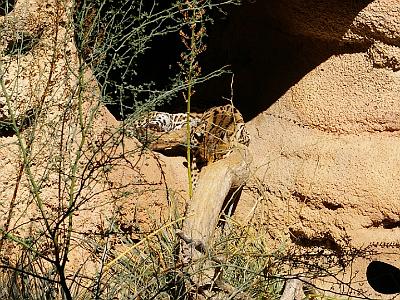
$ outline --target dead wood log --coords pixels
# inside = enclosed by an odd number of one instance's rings
[[[249,167],[251,160],[251,156],[246,146],[238,145],[229,156],[205,167],[201,171],[193,197],[188,205],[187,216],[183,225],[183,233],[193,241],[200,242],[207,248],[219,220],[221,211],[226,198],[231,190],[239,188],[245,184],[249,176]]]
[[[300,279],[296,278],[291,278],[286,280],[285,287],[282,295],[280,299],[281,300],[299,300],[304,299],[305,296],[303,290],[303,283]]]
[[[177,234],[183,239],[180,256],[183,263],[186,264],[196,261],[204,255],[211,246],[215,230],[220,219],[221,212],[227,197],[234,190],[242,187],[246,182],[250,174],[249,166],[251,162],[251,156],[246,146],[242,145],[238,145],[229,156],[207,166],[202,169],[194,192],[193,197],[188,205],[187,216],[183,224],[183,230]],[[210,262],[193,267],[193,274],[197,274],[192,279],[195,283],[197,287],[204,286],[218,286],[221,290],[226,284],[221,279],[221,268],[215,267],[215,263],[220,264],[224,262],[219,258],[211,258]]]

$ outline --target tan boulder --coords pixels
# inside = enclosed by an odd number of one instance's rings
[[[258,218],[252,220],[262,221],[270,230],[271,236],[278,241],[287,238],[295,244],[309,247],[313,246],[334,250],[339,256],[350,249],[364,250],[365,257],[355,259],[338,278],[325,284],[320,281],[317,285],[330,289],[334,288],[359,296],[380,297],[367,284],[365,274],[367,264],[374,259],[384,260],[398,266],[400,238],[400,78],[397,73],[399,67],[400,5],[398,1],[375,1],[368,3],[349,1],[311,1],[273,1],[266,5],[273,9],[274,21],[282,29],[293,34],[315,39],[337,41],[337,54],[333,54],[309,72],[294,85],[273,105],[248,123],[248,128],[252,138],[250,150],[254,157],[255,181],[249,185],[250,189],[243,197],[237,211],[240,218],[250,220],[249,210],[258,205]],[[366,48],[344,46],[344,42],[355,45],[366,44]],[[338,281],[339,277],[348,282],[351,288]]]
[[[96,242],[103,243],[105,237],[114,226],[135,238],[139,234],[163,223],[179,210],[186,194],[182,187],[185,177],[184,171],[177,173],[171,166],[182,164],[183,158],[168,158],[145,150],[135,139],[124,136],[121,123],[116,120],[100,101],[100,91],[96,80],[90,70],[81,68],[74,40],[73,26],[70,25],[72,2],[22,0],[17,2],[13,11],[5,16],[0,16],[0,121],[11,123],[13,117],[20,128],[19,134],[0,131],[0,167],[1,171],[0,188],[0,226],[1,230],[0,255],[12,265],[21,254],[23,247],[10,238],[4,239],[6,233],[16,239],[36,238],[34,246],[54,260],[54,244],[49,237],[53,229],[57,236],[61,253],[67,240],[66,230],[70,213],[72,217],[74,231],[71,235],[66,274],[72,274],[79,269],[82,275],[94,275],[100,268],[99,261],[91,256]],[[32,41],[26,50],[22,43],[23,39]],[[30,114],[31,124],[21,125]]]

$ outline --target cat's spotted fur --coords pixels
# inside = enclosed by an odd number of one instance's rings
[[[191,134],[191,151],[195,163],[193,167],[195,176],[197,176],[196,172],[199,172],[203,166],[216,161],[226,156],[239,144],[248,145],[251,140],[245,126],[243,118],[239,111],[232,105],[226,105],[211,108],[202,114],[190,114]],[[169,133],[181,129],[186,126],[187,118],[187,113],[172,114],[165,112],[151,112],[146,117],[134,122],[131,127],[131,130],[135,136],[141,139],[148,133]],[[169,147],[163,138],[163,147]],[[156,138],[152,143],[158,143]],[[176,143],[176,141],[171,140],[171,144]],[[158,149],[162,147],[154,147]]]
[[[163,112],[154,111],[145,115],[141,118],[133,122],[129,127],[132,134],[138,138],[143,137],[146,131],[155,132],[162,132],[166,133],[183,128],[186,124],[187,120],[187,113],[178,113],[174,114]],[[190,114],[190,121],[191,127],[196,127],[199,123],[201,118],[201,114]]]
[[[206,164],[213,162],[222,158],[226,155],[238,144],[248,145],[250,141],[249,134],[245,128],[245,124],[241,114],[233,105],[225,105],[211,108],[204,113],[198,125],[193,128],[192,133],[192,143],[194,155],[200,161],[198,162]]]

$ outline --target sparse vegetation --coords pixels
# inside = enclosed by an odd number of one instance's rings
[[[80,0],[70,6],[60,1],[45,13],[49,23],[33,35],[16,29],[11,22],[0,28],[1,43],[0,54],[0,98],[5,108],[1,113],[0,131],[3,137],[0,146],[4,151],[3,160],[11,159],[3,173],[7,178],[0,186],[8,197],[0,200],[1,217],[0,228],[0,299],[189,299],[202,296],[203,292],[193,284],[190,268],[181,264],[178,258],[179,239],[176,233],[185,217],[179,207],[179,195],[165,185],[165,177],[154,183],[147,180],[141,168],[149,163],[152,154],[141,147],[129,147],[124,127],[125,123],[183,94],[188,116],[191,111],[191,98],[196,84],[223,73],[225,69],[202,75],[197,57],[205,50],[206,27],[211,24],[210,11],[237,4],[236,0],[135,1]],[[301,265],[301,279],[311,274],[318,276],[333,276],[331,268],[337,269],[337,261],[327,260],[313,266],[303,252],[299,255],[282,242],[276,247],[269,244],[264,225],[243,226],[225,216],[225,229],[216,236],[213,247],[206,249],[204,257],[191,263],[203,268],[206,260],[215,262],[227,285],[223,295],[221,287],[210,288],[213,294],[227,299],[280,299],[287,275],[298,276],[297,270]],[[144,53],[152,48],[156,40],[176,35],[178,43],[182,42],[182,54],[171,68],[176,71],[163,84],[140,76],[138,69]],[[148,214],[148,224],[138,224],[135,208],[124,209],[123,204],[130,199],[141,199],[144,193],[157,193],[165,195],[165,199],[155,199],[168,204],[169,211],[165,212],[163,219]],[[102,122],[103,103],[117,111],[122,125],[117,128],[102,128],[100,133],[96,124]],[[189,199],[192,195],[190,160],[190,138],[187,139],[188,156]],[[82,216],[86,212],[96,214],[96,226]],[[130,179],[118,183],[112,176],[121,172]],[[32,61],[38,57],[44,58],[45,66],[37,67]],[[15,2],[0,9],[5,15]],[[161,163],[153,156],[151,160],[159,164],[161,177],[163,172]],[[190,124],[188,119],[186,136],[190,136]],[[92,71],[98,81],[93,82]],[[74,20],[69,25],[65,20]]]

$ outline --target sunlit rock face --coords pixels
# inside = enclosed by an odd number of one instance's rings
[[[367,285],[365,271],[370,260],[379,259],[399,266],[400,222],[400,92],[400,38],[400,3],[396,0],[362,1],[272,0],[260,1],[235,10],[237,14],[216,39],[210,34],[210,50],[220,47],[224,43],[230,47],[222,56],[231,55],[235,74],[233,96],[240,109],[246,112],[251,139],[250,150],[253,156],[253,182],[249,182],[236,209],[236,217],[266,225],[274,241],[288,240],[299,245],[315,246],[339,252],[349,248],[375,250],[365,258],[356,259],[350,267],[354,271],[341,274],[356,290],[346,292],[377,297]],[[50,120],[38,132],[38,147],[33,148],[38,176],[45,174],[41,167],[53,159],[56,167],[58,154],[50,149],[60,149],[62,112],[70,109],[68,128],[78,125],[72,104],[76,104],[79,81],[78,55],[73,40],[71,2],[18,0],[12,10],[6,12],[0,8],[0,74],[4,84],[0,89],[0,121],[10,122],[13,118],[22,123],[25,117],[38,109],[49,113],[41,116]],[[102,183],[120,186],[132,183],[138,191],[149,182],[152,190],[130,194],[117,205],[121,215],[139,219],[141,225],[150,220],[149,208],[158,216],[166,209],[164,181],[184,195],[185,180],[182,159],[159,157],[150,156],[142,160],[137,157],[112,171]],[[16,137],[8,132],[1,137],[0,164],[2,175],[0,186],[2,204],[0,210],[3,227],[18,179],[20,156]],[[109,201],[113,195],[98,191],[109,187],[96,185],[92,190],[96,195],[76,220],[88,232],[98,230],[98,225],[116,208]],[[14,226],[21,236],[38,227],[25,225],[39,213],[29,197],[27,179],[23,177],[24,183],[18,191]],[[58,206],[57,173],[46,177],[44,194],[49,202],[49,214],[57,214],[50,208]],[[92,139],[119,125],[105,109],[101,108]],[[97,103],[100,95],[89,69],[85,76],[87,82],[84,99],[90,105]],[[115,153],[136,149],[135,141],[129,141]],[[70,265],[86,258],[78,249]],[[231,96],[229,77],[227,96]],[[167,170],[160,173],[159,165]],[[138,204],[148,207],[135,209]],[[57,142],[49,137],[58,136]]]
[[[8,105],[12,107],[18,120],[23,119],[26,113],[40,106],[51,105],[55,106],[65,103],[65,99],[71,98],[78,80],[77,74],[78,60],[76,49],[73,40],[74,35],[71,23],[71,8],[72,2],[57,3],[56,1],[18,1],[10,12],[0,17],[0,30],[1,67],[5,90],[0,90],[0,119],[8,121],[11,117]],[[7,97],[10,101],[7,105]]]
[[[246,194],[242,203],[244,207],[254,207],[255,203],[266,203],[268,214],[260,215],[260,220],[266,224],[275,240],[287,235],[297,245],[313,245],[340,251],[349,247],[360,249],[367,247],[377,252],[364,259],[356,259],[342,276],[352,282],[350,286],[358,288],[353,294],[376,296],[366,282],[365,273],[368,262],[376,258],[398,265],[400,237],[400,112],[400,78],[398,73],[400,58],[400,3],[396,1],[323,1],[304,0],[300,1],[266,1],[263,5],[271,26],[296,41],[298,58],[305,62],[309,61],[310,68],[282,94],[276,102],[248,123],[252,138],[251,149],[254,156],[255,187],[259,192]],[[350,269],[357,274],[357,280],[349,280]],[[285,67],[285,56],[276,56],[277,60]],[[238,208],[239,214],[247,210]]]
[[[79,270],[83,276],[92,276],[97,270],[97,258],[92,259],[92,251],[81,240],[94,241],[94,234],[107,231],[112,220],[135,235],[133,228],[148,228],[153,221],[162,219],[164,214],[168,214],[168,195],[165,185],[165,179],[172,183],[168,187],[181,192],[185,176],[182,160],[164,158],[156,154],[140,154],[138,142],[132,138],[123,138],[120,125],[101,103],[99,87],[91,71],[79,58],[74,40],[73,11],[73,1],[18,0],[14,6],[6,9],[0,8],[0,178],[0,227],[2,231],[21,239],[32,238],[37,249],[46,249],[50,247],[45,219],[53,226],[58,223],[63,242],[66,214],[72,214],[74,228],[79,229],[71,235],[72,241],[65,272],[72,274]],[[7,239],[2,243],[1,256],[13,266],[13,259],[21,256],[19,244]],[[68,199],[74,194],[75,199],[72,207]],[[52,267],[44,264],[42,271],[46,274],[46,267]],[[110,159],[117,165],[111,168]],[[174,171],[169,166],[177,166]],[[182,203],[182,196],[177,201]],[[35,189],[39,192],[34,196]]]

